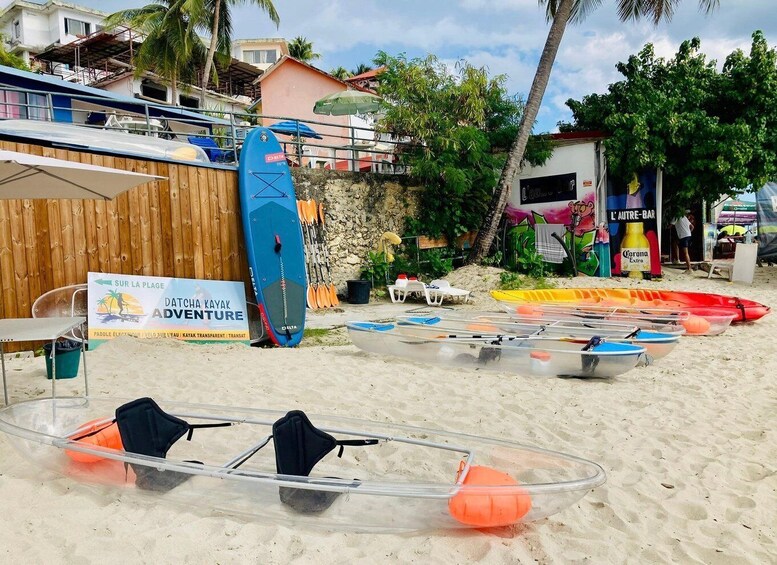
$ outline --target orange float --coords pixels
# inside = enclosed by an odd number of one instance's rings
[[[709,330],[711,325],[709,321],[700,316],[693,315],[681,322],[688,335],[701,335],[706,334]]]
[[[514,488],[511,494],[494,494],[487,489],[482,492],[469,492],[464,488],[449,500],[449,511],[452,517],[462,524],[480,528],[486,528],[504,526],[515,524],[531,510],[532,504],[530,495],[526,491],[516,492]],[[471,466],[462,484],[468,486],[495,487],[494,491],[506,486],[518,485],[518,482],[509,475],[498,470],[483,466]],[[460,465],[457,480],[464,466],[463,461]]]
[[[521,304],[516,307],[516,313],[522,316],[527,317],[538,318],[543,316],[543,312],[542,308],[536,305],[530,304]]]
[[[123,450],[123,445],[117,423],[114,421],[107,421],[103,418],[90,421],[81,426],[78,433],[71,436],[68,439],[75,442],[91,446],[97,446],[112,449]],[[65,450],[65,452],[72,460],[83,463],[92,463],[103,460],[102,457],[95,455],[72,450]]]

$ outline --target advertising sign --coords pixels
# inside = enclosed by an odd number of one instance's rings
[[[88,337],[90,349],[112,338],[127,335],[142,338],[174,338],[197,342],[234,341],[249,343],[248,317],[243,283],[239,282],[185,279],[95,273],[88,273]]]
[[[658,239],[656,202],[657,198],[657,175],[655,170],[646,170],[627,179],[620,179],[611,174],[608,178],[607,197],[607,206],[612,258],[612,274],[634,278],[649,278],[661,275],[660,254]]]

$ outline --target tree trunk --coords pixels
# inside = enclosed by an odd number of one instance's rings
[[[553,19],[524,110],[519,127],[518,134],[511,147],[499,181],[493,195],[488,209],[466,261],[467,264],[478,263],[486,256],[492,245],[513,184],[520,169],[521,162],[549,80],[553,64],[574,4],[575,0],[561,0]]]
[[[211,33],[210,43],[204,67],[201,86],[200,105],[200,109],[205,109],[205,98],[210,76],[218,40],[218,30],[222,0],[216,2],[213,17],[213,21]]]
[[[178,106],[178,99],[177,76],[178,76],[177,72],[173,72],[171,78],[171,102],[173,106]]]

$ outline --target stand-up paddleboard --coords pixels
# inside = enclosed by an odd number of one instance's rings
[[[285,154],[273,133],[265,128],[255,128],[248,133],[241,151],[239,173],[239,187],[241,211],[250,276],[262,320],[273,343],[283,346],[293,346],[299,343],[303,334],[306,303],[305,290],[306,282],[302,234],[297,211],[296,196]]]

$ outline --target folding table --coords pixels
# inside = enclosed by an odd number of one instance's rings
[[[0,319],[0,362],[2,366],[4,401],[8,406],[8,398],[6,380],[6,374],[4,358],[4,344],[11,342],[42,341],[51,341],[52,345],[51,351],[52,359],[52,397],[56,397],[56,340],[73,329],[85,323],[85,317],[52,317],[49,318]],[[85,395],[88,396],[88,387],[85,348],[82,340],[81,347],[84,369]]]

